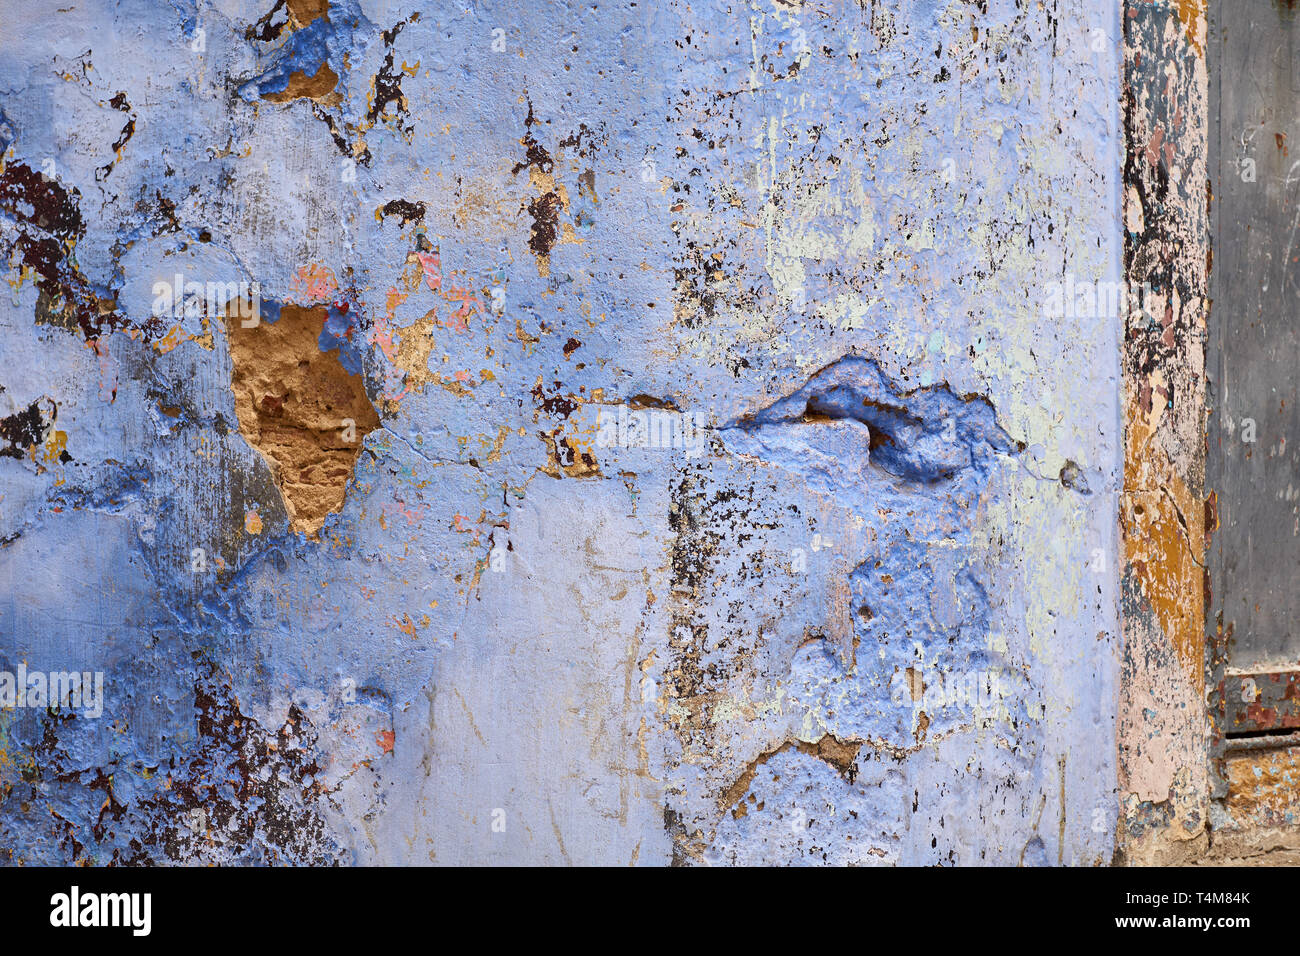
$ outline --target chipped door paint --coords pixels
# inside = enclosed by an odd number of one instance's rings
[[[1216,12],[1212,68],[1217,78],[1211,107],[1218,149],[1214,213],[1214,308],[1209,347],[1212,400],[1207,480],[1216,491],[1219,518],[1209,565],[1214,612],[1223,630],[1229,667],[1251,672],[1300,664],[1300,590],[1294,585],[1300,574],[1300,359],[1300,280],[1296,275],[1300,252],[1296,223],[1300,215],[1300,158],[1293,154],[1300,129],[1300,18],[1287,3],[1225,4]]]

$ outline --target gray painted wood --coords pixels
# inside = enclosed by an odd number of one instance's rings
[[[1212,631],[1220,613],[1225,632],[1231,632],[1227,663],[1229,667],[1262,670],[1300,664],[1300,396],[1297,383],[1300,378],[1300,13],[1281,3],[1256,1],[1215,4],[1209,53],[1213,261],[1207,361],[1211,408],[1206,486],[1217,492],[1220,523],[1209,554]]]

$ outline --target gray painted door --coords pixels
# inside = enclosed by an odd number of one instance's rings
[[[1206,363],[1211,407],[1206,485],[1217,492],[1220,521],[1209,556],[1212,629],[1220,616],[1227,642],[1227,665],[1234,670],[1279,670],[1300,665],[1300,587],[1300,373],[1300,13],[1284,3],[1253,0],[1213,4],[1210,52],[1212,231],[1211,309]]]

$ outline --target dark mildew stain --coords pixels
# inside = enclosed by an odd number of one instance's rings
[[[6,240],[0,242],[6,257],[18,259],[35,274],[40,297],[36,307],[36,320],[82,333],[86,341],[96,341],[105,333],[133,327],[143,333],[147,341],[163,333],[161,322],[153,315],[134,323],[117,310],[115,293],[91,282],[80,270],[69,254],[86,233],[78,202],[80,194],[20,162],[8,164],[0,174],[0,216],[11,217],[16,228],[5,230]]]
[[[553,176],[554,162],[550,154],[532,134],[532,127],[538,123],[530,100],[525,125],[525,135],[521,141],[525,148],[525,160],[512,167],[512,174],[516,175],[525,169],[530,169],[530,181],[541,193],[528,203],[527,210],[532,219],[529,241],[529,247],[538,260],[539,275],[549,275],[549,256],[559,236],[559,215],[564,202],[556,189]]]
[[[110,162],[96,170],[95,177],[98,182],[107,178],[114,168],[122,150],[130,140],[135,132],[135,117],[124,91],[120,91],[108,102],[111,107],[128,115],[128,120],[113,145],[114,157]]]
[[[397,199],[387,202],[378,212],[378,217],[381,221],[391,216],[396,216],[400,218],[401,226],[405,227],[409,222],[423,222],[426,214],[426,205],[422,202],[412,202],[402,199]]]
[[[52,425],[52,420],[47,422],[42,416],[38,402],[34,402],[25,409],[0,419],[0,441],[5,442],[5,447],[0,447],[0,457],[24,458],[32,447],[38,447],[44,443]]]
[[[420,16],[419,12],[415,12],[406,20],[399,22],[381,35],[387,50],[383,64],[374,78],[373,100],[366,117],[372,123],[377,122],[380,117],[386,114],[390,103],[394,108],[394,112],[399,118],[408,117],[408,101],[401,89],[401,70],[394,67],[394,45],[398,36],[407,24],[418,21]],[[402,133],[408,134],[413,130],[413,126],[402,127]]]

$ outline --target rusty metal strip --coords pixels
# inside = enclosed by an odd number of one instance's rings
[[[1263,733],[1300,730],[1300,671],[1276,671],[1272,672],[1236,673],[1225,676],[1217,688],[1222,717],[1221,730],[1225,739]]]

